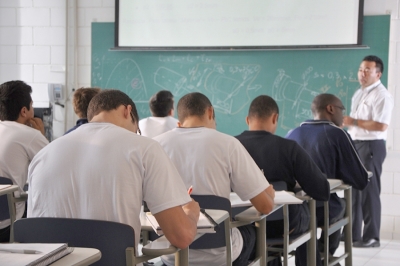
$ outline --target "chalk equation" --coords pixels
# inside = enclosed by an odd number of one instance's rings
[[[277,69],[278,73],[273,83],[272,88],[273,93],[272,97],[276,100],[280,107],[280,127],[286,130],[292,128],[305,120],[313,118],[311,111],[311,104],[314,97],[322,93],[328,93],[333,94],[340,98],[344,105],[348,107],[349,99],[349,89],[350,84],[357,81],[352,72],[349,72],[348,75],[341,75],[339,72],[329,71],[325,73],[316,71],[310,65],[302,74],[300,80],[293,80],[291,76],[288,75],[284,69]],[[293,125],[293,117],[295,120],[295,125]]]
[[[176,98],[188,93],[195,91],[203,91],[210,99],[215,110],[227,114],[235,114],[244,108],[251,100],[249,91],[256,91],[261,88],[261,85],[253,84],[253,82],[260,72],[260,65],[254,64],[244,64],[200,63],[188,69],[187,72],[177,72],[176,70],[166,67],[159,67],[155,73],[154,78],[154,83],[163,89],[170,90]]]

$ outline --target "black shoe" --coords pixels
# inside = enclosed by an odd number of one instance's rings
[[[358,241],[353,243],[353,247],[363,248],[376,247],[380,247],[380,242],[378,240],[374,239],[371,239],[367,241]]]

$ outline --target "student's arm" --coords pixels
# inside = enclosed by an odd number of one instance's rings
[[[313,198],[317,200],[323,201],[327,201],[330,196],[330,188],[329,183],[327,180],[327,176],[323,173],[321,171],[309,155],[301,146],[296,143],[294,143],[291,153],[293,157],[293,167],[294,175],[296,180],[300,185],[303,191]]]
[[[368,183],[368,173],[363,164],[361,160],[350,136],[347,132],[343,131],[342,130],[342,134],[337,134],[338,139],[336,142],[338,147],[337,150],[339,151],[338,155],[336,172],[338,176],[335,177],[342,180],[346,183],[352,185],[355,189],[361,190],[365,188]]]
[[[266,189],[256,196],[251,199],[250,200],[254,207],[260,212],[264,214],[267,214],[271,212],[274,206],[274,202],[275,192],[272,185],[271,185],[266,188]]]
[[[154,215],[169,242],[174,246],[183,249],[189,246],[192,242],[197,232],[197,222],[199,218],[199,214],[200,210],[199,205],[196,201],[193,200],[187,204],[183,206],[178,206],[171,208],[165,210],[155,214]]]

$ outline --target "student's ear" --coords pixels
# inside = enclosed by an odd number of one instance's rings
[[[333,105],[329,104],[326,106],[326,110],[328,114],[334,114]]]
[[[245,120],[247,125],[249,126],[249,123],[250,121],[248,116],[247,115]]]
[[[22,107],[20,111],[20,116],[23,118],[27,118],[29,110],[28,112],[28,109],[26,107]]]
[[[182,127],[182,125],[178,120],[177,125],[177,127],[180,128]]]
[[[207,108],[207,118],[210,120],[214,120],[214,111],[212,106],[211,106]]]
[[[168,116],[174,116],[174,109],[173,108],[169,111]]]
[[[278,122],[279,114],[275,113],[272,115],[272,122],[275,126]]]

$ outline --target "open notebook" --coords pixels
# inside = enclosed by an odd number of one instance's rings
[[[74,248],[69,248],[67,244],[53,244],[21,243],[14,243],[10,244],[0,244],[0,265],[16,266],[25,265],[43,266],[48,265],[68,254],[72,252]]]
[[[199,220],[197,224],[197,232],[200,233],[215,233],[215,226],[218,226],[216,222],[202,209],[200,213]],[[157,221],[153,215],[149,212],[146,212],[146,216],[147,218],[150,222],[155,232],[159,235],[163,235],[163,232]]]

